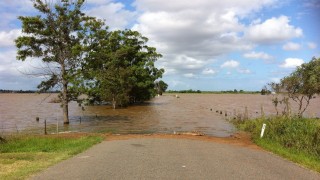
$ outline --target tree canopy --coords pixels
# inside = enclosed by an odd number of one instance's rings
[[[81,62],[83,61],[83,41],[85,36],[90,27],[88,26],[90,21],[95,21],[95,18],[86,16],[81,10],[84,0],[71,1],[67,0],[62,0],[53,4],[49,3],[44,0],[33,0],[34,9],[38,10],[38,15],[30,16],[20,16],[19,18],[22,23],[22,29],[23,35],[17,38],[15,42],[18,49],[17,54],[17,59],[24,61],[29,57],[34,58],[40,58],[45,65],[42,72],[38,75],[47,78],[39,84],[38,88],[42,91],[46,91],[50,89],[57,88],[61,89],[60,99],[62,103],[64,123],[69,124],[68,113],[68,102],[75,98],[76,92],[72,91],[74,89],[73,86],[77,84],[77,76]]]
[[[56,0],[54,4],[53,1],[39,0],[33,0],[34,9],[38,10],[38,14],[33,16],[20,16],[23,34],[15,40],[17,50],[17,59],[24,61],[30,58],[37,58],[41,59],[45,66],[41,67],[43,71],[34,75],[38,75],[45,78],[38,87],[41,92],[56,89],[60,89],[60,96],[63,113],[63,119],[65,124],[69,124],[68,111],[68,103],[72,100],[76,100],[79,95],[84,93],[95,101],[109,101],[113,102],[114,106],[125,106],[130,103],[148,100],[156,94],[154,82],[161,77],[164,71],[163,69],[157,69],[154,64],[157,59],[161,57],[161,54],[157,53],[155,48],[146,45],[148,39],[136,31],[126,30],[121,30],[109,32],[103,21],[85,15],[82,11],[84,0]]]
[[[95,44],[96,50],[90,52],[88,58],[90,59],[87,63],[85,68],[88,70],[88,75],[92,81],[88,82],[90,88],[88,93],[94,101],[105,101],[112,102],[114,109],[118,106],[126,106],[131,103],[148,100],[155,95],[154,84],[155,80],[161,77],[164,71],[163,69],[157,69],[154,64],[157,59],[162,55],[157,53],[155,48],[146,45],[148,39],[140,34],[139,32],[130,30],[116,31],[100,34]]]
[[[320,58],[314,58],[310,62],[302,64],[302,65],[296,68],[296,70],[289,75],[281,79],[280,83],[272,83],[270,84],[272,88],[275,92],[284,92],[289,98],[298,103],[298,116],[302,116],[309,104],[311,99],[313,99],[316,94],[320,95]]]
[[[155,87],[157,91],[158,94],[161,95],[167,90],[168,86],[169,85],[164,82],[165,81],[159,80],[161,81],[156,81],[155,83]]]

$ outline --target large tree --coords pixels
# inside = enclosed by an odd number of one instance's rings
[[[96,35],[95,39],[100,39],[93,44],[95,50],[90,52],[88,58],[91,60],[87,61],[86,69],[89,70],[88,73],[91,78],[87,87],[89,87],[89,95],[92,99],[96,100],[112,102],[114,109],[118,106],[125,106],[131,103],[144,101],[149,99],[155,95],[154,83],[156,79],[160,78],[165,70],[161,69],[157,69],[154,64],[157,59],[162,55],[157,53],[155,48],[146,45],[148,39],[136,31],[128,30],[118,31],[109,32],[103,31],[94,35]]]
[[[33,0],[34,8],[38,11],[38,15],[32,16],[20,16],[19,18],[22,23],[22,29],[23,35],[17,38],[15,42],[18,49],[17,54],[17,59],[24,61],[29,57],[34,58],[40,58],[46,65],[46,67],[41,74],[46,78],[38,87],[41,91],[46,91],[53,88],[59,88],[61,91],[60,96],[63,113],[63,119],[65,124],[69,124],[68,111],[68,102],[76,97],[77,94],[75,90],[78,83],[78,75],[80,72],[80,67],[83,62],[83,44],[88,44],[88,42],[84,42],[85,38],[91,31],[90,26],[94,24],[100,27],[100,23],[93,18],[86,16],[81,10],[84,0],[58,0],[53,3],[53,1],[39,0]]]

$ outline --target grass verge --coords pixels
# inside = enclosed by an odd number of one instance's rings
[[[0,142],[0,179],[6,180],[9,179],[25,179],[31,175],[44,169],[51,165],[66,159],[87,149],[93,145],[102,141],[104,138],[97,136],[91,136],[87,135],[85,136],[65,137],[59,136],[19,136],[7,137],[5,142]]]
[[[253,141],[258,145],[270,151],[283,157],[299,164],[303,166],[314,170],[320,172],[320,119],[309,119],[278,117],[265,118],[267,119],[262,118],[258,119],[243,121],[239,121],[235,120],[234,123],[238,129],[251,133]],[[265,132],[263,138],[260,138],[261,129],[264,122],[266,126]]]

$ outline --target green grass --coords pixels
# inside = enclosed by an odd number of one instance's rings
[[[240,129],[251,133],[254,142],[258,145],[264,148],[290,160],[297,163],[314,170],[320,172],[320,120],[316,119],[311,119],[291,118],[291,119],[284,117],[274,117],[266,119],[259,119],[244,121],[234,121],[234,124]],[[265,132],[263,138],[260,138],[261,127],[264,122],[266,126]]]
[[[44,169],[51,165],[68,158],[85,150],[93,145],[102,141],[102,137],[96,136],[68,137],[50,136],[18,136],[6,138],[6,142],[0,143],[0,179],[25,179],[31,175]]]

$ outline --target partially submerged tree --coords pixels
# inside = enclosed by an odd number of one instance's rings
[[[279,104],[284,104],[283,114],[290,114],[291,109],[290,108],[289,99],[291,99],[298,104],[298,116],[301,117],[309,105],[311,99],[315,97],[316,94],[320,94],[320,58],[313,58],[309,63],[305,63],[298,67],[294,72],[280,80],[280,83],[270,83],[269,85],[276,94],[272,100],[278,114],[278,110],[277,108]],[[282,92],[282,99],[277,95]]]
[[[155,87],[157,91],[157,94],[161,95],[165,92],[168,87],[168,83],[167,85],[163,80],[159,80],[161,81],[156,81],[155,83]]]
[[[83,6],[84,0],[65,0],[57,1],[54,5],[45,0],[33,0],[34,8],[39,11],[39,15],[33,16],[20,16],[19,18],[22,22],[22,29],[23,35],[17,38],[15,42],[18,49],[17,54],[17,59],[24,61],[29,57],[34,58],[40,58],[43,63],[47,64],[42,74],[47,80],[42,81],[38,87],[42,91],[46,91],[53,88],[58,88],[61,90],[60,96],[63,113],[63,119],[65,124],[69,124],[68,111],[68,102],[76,97],[78,94],[75,90],[79,82],[77,76],[80,72],[81,73],[79,68],[83,60],[83,41],[90,28],[87,26],[91,25],[90,21],[95,21],[95,19],[87,16],[81,12],[81,7]]]
[[[89,52],[87,64],[85,69],[88,71],[88,76],[91,81],[89,81],[87,87],[89,87],[88,92],[90,98],[99,101],[103,101],[112,102],[113,108],[120,106],[126,106],[130,103],[139,102],[148,100],[155,95],[154,83],[156,79],[160,78],[165,70],[161,69],[157,69],[154,65],[154,62],[162,55],[157,53],[155,48],[146,45],[148,39],[136,31],[127,30],[119,31],[121,30],[112,32],[102,31],[96,34],[96,40],[94,43],[95,50]]]
[[[270,93],[266,85],[264,86],[263,87],[260,93],[262,94],[260,95],[265,95],[270,94]]]
[[[281,80],[281,86],[285,92],[287,92],[289,98],[298,103],[298,116],[302,117],[303,114],[309,105],[310,101],[316,94],[320,94],[320,58],[312,58],[312,60],[308,63],[304,63],[288,76],[282,79]]]

